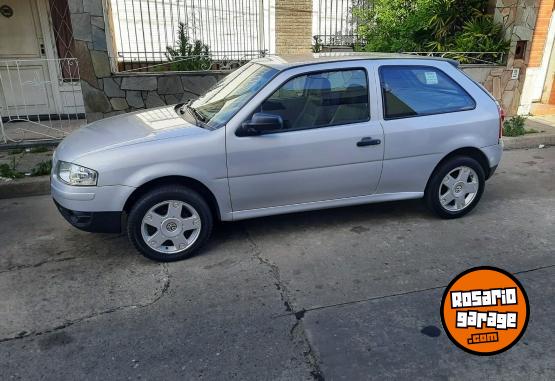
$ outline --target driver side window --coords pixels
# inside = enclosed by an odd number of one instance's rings
[[[283,119],[283,130],[294,130],[316,128],[368,121],[370,116],[368,90],[368,83],[366,71],[361,69],[321,72],[300,76],[290,79],[271,95],[260,107],[256,112],[277,115]]]

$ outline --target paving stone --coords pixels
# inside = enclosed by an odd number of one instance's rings
[[[166,104],[160,97],[156,92],[149,92],[145,102],[146,104],[146,108],[151,108],[158,107],[166,105]]]
[[[158,78],[158,94],[162,95],[171,94],[178,94],[183,92],[183,87],[179,77],[175,76],[166,75]]]
[[[95,74],[98,78],[107,77],[111,76],[111,69],[109,59],[106,51],[98,51],[94,50],[90,52]]]
[[[104,18],[102,17],[97,16],[93,16],[92,15],[91,20],[92,25],[104,30],[105,29],[105,25]]]
[[[125,98],[113,98],[109,100],[114,110],[119,111],[124,110],[128,108],[128,104]]]
[[[134,108],[142,108],[145,106],[144,101],[142,97],[141,91],[137,91],[129,90],[128,92],[127,90],[126,100],[129,105],[130,106]]]
[[[93,25],[92,28],[92,34],[93,46],[95,50],[100,50],[107,51],[107,49],[106,34],[104,30],[99,28],[98,27]]]
[[[88,82],[91,86],[98,87],[98,82],[94,70],[91,57],[86,42],[75,40],[73,54],[78,59],[79,67],[79,71],[81,80]]]
[[[112,78],[105,78],[103,79],[104,87],[104,91],[108,97],[124,97],[126,96],[125,91],[124,91],[120,89],[120,85]]]
[[[68,5],[70,13],[74,14],[75,13],[83,13],[83,0],[68,0]]]
[[[84,0],[83,3],[83,7],[85,12],[89,13],[94,16],[103,16],[103,13],[102,0]]]
[[[112,111],[112,107],[110,102],[106,96],[103,92],[91,86],[86,82],[82,81],[81,86],[83,95],[84,103],[87,114],[91,112],[97,112],[104,113]]]
[[[194,94],[199,95],[203,93],[208,89],[214,85],[217,81],[215,77],[210,75],[205,75],[201,76],[195,75],[188,76],[181,76],[182,85],[184,90]]]
[[[88,41],[92,41],[91,25],[90,16],[88,13],[75,13],[71,15],[71,20],[73,32],[73,37],[77,40]]]
[[[128,76],[123,77],[121,87],[124,90],[144,90],[151,91],[157,89],[157,78],[154,76]]]

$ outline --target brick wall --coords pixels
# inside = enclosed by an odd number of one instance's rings
[[[283,55],[290,54],[298,54],[311,52],[312,38],[312,0],[276,0],[275,20],[276,24],[276,52]]]
[[[547,37],[548,29],[555,2],[554,0],[540,0],[538,15],[534,31],[529,63],[528,67],[540,67]]]

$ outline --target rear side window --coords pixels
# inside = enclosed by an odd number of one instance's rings
[[[389,119],[422,116],[470,110],[475,108],[475,102],[465,90],[452,79],[442,71],[436,68],[427,66],[381,66],[380,71],[380,76],[384,107],[384,118]]]
[[[262,103],[258,111],[268,114],[280,115],[284,122],[284,130],[294,130],[316,128],[367,121],[370,115],[367,78],[366,71],[362,69],[353,69],[351,70],[338,70],[322,72],[298,76],[291,79],[284,84]]]

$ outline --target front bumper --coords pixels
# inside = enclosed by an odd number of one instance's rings
[[[121,233],[121,224],[122,212],[88,212],[74,211],[61,206],[55,199],[54,202],[62,216],[72,225],[81,230],[89,232],[106,233]]]
[[[54,173],[51,177],[51,191],[52,197],[58,209],[64,218],[72,225],[82,230],[90,232],[117,233],[121,231],[121,223],[122,213],[125,203],[129,197],[136,188],[122,185],[87,187],[78,187],[68,185],[59,180]]]

